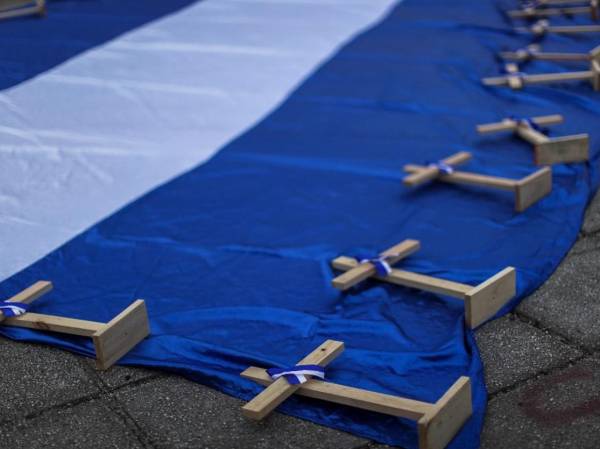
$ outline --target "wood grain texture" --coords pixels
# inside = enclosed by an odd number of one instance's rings
[[[589,160],[589,136],[586,134],[578,134],[580,135],[567,136],[549,139],[545,142],[540,143],[534,146],[535,158],[535,163],[539,165],[549,165],[561,163],[581,162]]]
[[[442,449],[446,447],[462,427],[472,414],[472,399],[470,378],[463,376],[456,381],[455,383],[436,403],[433,410],[418,420],[419,444],[419,449]]]
[[[300,385],[290,385],[285,378],[281,377],[272,383],[258,395],[242,407],[242,412],[246,417],[254,420],[258,420],[262,419],[266,416],[280,404],[299,389]],[[328,364],[343,352],[344,348],[344,343],[339,341],[331,340],[327,340],[303,359],[298,362],[298,364],[314,364],[324,366]]]
[[[552,188],[552,171],[548,166],[541,169],[517,182],[515,200],[515,207],[516,211],[521,212],[529,207],[551,192]]]
[[[96,352],[96,365],[99,370],[106,370],[115,363],[148,335],[150,331],[146,307],[144,300],[137,300],[98,331],[91,336],[93,340]]]
[[[507,267],[492,277],[465,293],[465,320],[470,329],[474,329],[492,317],[509,301],[516,295],[516,270],[512,267]]]

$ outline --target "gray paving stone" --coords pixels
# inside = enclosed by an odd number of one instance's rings
[[[94,449],[139,449],[143,448],[133,432],[129,430],[118,415],[113,412],[103,400],[90,400],[70,408],[47,411],[33,419],[10,424],[0,425],[0,449],[73,449],[77,448]]]
[[[582,228],[583,233],[588,234],[597,233],[600,229],[600,192],[595,195],[586,212],[584,222]]]
[[[113,390],[135,382],[163,375],[163,373],[143,368],[123,366],[114,365],[109,370],[103,371],[97,371],[95,367],[95,360],[87,358],[82,360],[84,364],[85,362],[90,370],[95,370],[98,377],[109,390]]]
[[[363,447],[367,441],[348,434],[276,413],[261,422],[251,422],[243,417],[240,410],[242,402],[211,389],[178,377],[173,376],[159,379],[133,387],[126,387],[114,393],[127,412],[143,431],[149,435],[154,447],[161,449],[211,448],[242,449],[251,448],[338,449]]]
[[[476,332],[476,340],[483,360],[486,382],[489,393],[493,394],[518,382],[531,377],[539,372],[565,365],[568,361],[581,357],[581,352],[563,343],[557,338],[542,330],[538,329],[511,316],[506,316],[497,320],[487,323]]]
[[[8,421],[31,414],[49,407],[75,400],[98,392],[99,390],[94,380],[80,364],[76,356],[60,350],[44,346],[15,342],[0,337],[0,377],[2,381],[0,385],[0,422]]]
[[[570,367],[526,383],[513,391],[499,394],[489,403],[486,421],[482,437],[482,449],[598,449],[600,445],[600,361],[597,357],[581,361]]]
[[[532,295],[521,303],[517,309],[518,312],[534,320],[539,321],[542,326],[556,331],[570,340],[591,350],[600,349],[600,251],[589,251],[580,253],[569,254],[556,271],[546,283]]]

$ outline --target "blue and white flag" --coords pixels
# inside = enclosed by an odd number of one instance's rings
[[[552,194],[516,216],[513,193],[438,182],[415,190],[402,187],[403,165],[424,161],[438,161],[465,147],[474,155],[468,170],[521,180],[535,169],[530,149],[511,138],[483,142],[475,133],[475,124],[498,121],[511,114],[526,117],[557,111],[568,115],[564,134],[596,131],[600,102],[587,83],[504,92],[483,87],[479,79],[496,69],[495,51],[522,46],[492,1],[295,0],[291,1],[219,0],[93,0],[82,2],[48,2],[48,17],[0,22],[0,297],[7,298],[42,278],[52,281],[55,287],[39,306],[42,312],[106,322],[139,297],[147,302],[152,334],[123,358],[123,363],[184,370],[198,380],[240,398],[262,389],[237,375],[250,365],[271,366],[275,360],[292,365],[327,339],[343,340],[347,349],[328,368],[327,381],[435,403],[462,374],[471,377],[474,414],[448,448],[476,449],[487,403],[482,367],[471,329],[465,329],[463,302],[377,281],[343,293],[333,289],[331,261],[337,254],[354,254],[361,248],[387,248],[407,237],[421,240],[422,250],[402,262],[401,268],[475,286],[508,265],[517,267],[519,296],[500,313],[508,311],[549,276],[575,241],[587,201],[598,185],[597,163],[556,165]],[[341,407],[333,415],[316,402],[306,406],[287,400],[284,412],[384,443],[416,449],[416,427],[403,420]],[[92,356],[92,348],[78,339],[0,325],[2,336],[61,345]],[[571,52],[586,52],[596,44],[593,36],[568,41]],[[591,133],[591,161],[598,159],[598,132]]]

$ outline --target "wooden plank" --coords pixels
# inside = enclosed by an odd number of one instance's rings
[[[38,15],[42,16],[46,14],[45,0],[39,0],[37,1],[19,2],[13,6],[10,6],[5,9],[0,10],[0,20],[38,14]],[[36,3],[31,6],[21,7],[17,7],[21,5],[31,4]]]
[[[589,33],[593,33],[600,32],[600,25],[578,25],[574,26],[549,26],[546,31],[560,34],[568,34]]]
[[[588,80],[593,80],[594,76],[594,71],[580,71],[578,72],[554,73],[550,74],[522,75],[521,77],[526,84],[541,84],[567,81]],[[507,75],[500,77],[494,77],[484,78],[482,81],[484,85],[493,86],[505,86],[509,84]]]
[[[434,409],[421,418],[418,422],[419,442],[419,449],[444,449],[457,433],[472,414],[472,400],[470,379],[462,375],[455,383],[436,403]]]
[[[600,64],[600,46],[598,46],[593,49],[593,50],[590,51],[590,60],[599,62]]]
[[[353,269],[352,269],[332,280],[332,284],[335,288],[343,291],[348,289],[362,281],[376,274],[376,270],[374,265],[370,263],[357,264]],[[383,252],[381,256],[387,256],[388,263],[392,265],[404,258],[417,251],[420,247],[419,241],[407,239]]]
[[[588,61],[591,59],[590,54],[584,53],[572,53],[550,52],[541,52],[533,54],[533,59],[539,60],[552,61]]]
[[[3,324],[10,326],[27,328],[45,331],[59,332],[69,334],[90,337],[96,332],[100,330],[104,327],[104,323],[74,319],[57,316],[33,313],[27,313],[17,317],[6,318]]]
[[[527,85],[528,84],[532,84],[547,83],[568,81],[585,80],[591,80],[593,77],[593,71],[580,71],[578,72],[571,72],[559,73],[547,74],[525,75],[523,77]]]
[[[285,378],[281,377],[275,381],[249,402],[243,406],[242,411],[245,416],[251,419],[258,420],[262,419],[301,387],[298,385],[290,385]],[[327,340],[316,349],[300,361],[298,364],[314,364],[324,366],[328,364],[343,352],[344,348],[344,343],[339,341],[331,340]]]
[[[551,192],[552,186],[552,172],[549,167],[545,167],[517,182],[516,188],[515,209],[520,212],[526,209]]]
[[[465,293],[465,321],[472,330],[493,316],[511,299],[516,295],[516,270],[512,267],[507,267],[492,277]]]
[[[409,186],[415,186],[432,180],[436,178],[440,175],[439,169],[434,167],[429,167],[423,166],[421,170],[403,179],[403,184]],[[443,163],[452,166],[460,165],[470,160],[472,156],[469,152],[462,151],[442,160]]]
[[[455,297],[460,299],[464,299],[466,293],[472,290],[472,286],[420,274],[397,269],[393,269],[389,276],[383,277],[377,275],[373,278],[394,284],[426,291]],[[332,261],[332,266],[336,269],[345,271],[354,268],[359,263],[353,258],[341,256]]]
[[[555,8],[537,9],[539,8],[527,8],[520,10],[514,10],[508,11],[508,15],[513,18],[525,18],[548,17],[566,14],[572,15],[581,14],[588,14],[592,15],[593,11],[590,6],[581,6],[579,7]]]
[[[534,145],[539,144],[543,144],[549,142],[550,140],[546,135],[535,129],[525,124],[519,124],[516,130],[517,135],[526,141]]]
[[[146,307],[144,300],[136,300],[136,301],[103,327],[103,328],[92,335],[97,357],[96,365],[99,370],[106,370],[120,359],[124,355],[145,338],[150,332]]]
[[[409,399],[370,391],[319,380],[313,379],[300,386],[296,393],[303,396],[349,406],[393,416],[400,417],[416,421],[433,409],[434,405],[429,403]],[[270,385],[274,382],[263,368],[250,367],[240,374],[241,376],[266,386]]]
[[[505,178],[464,172],[456,171],[449,175],[440,175],[438,179],[448,183],[465,184],[469,184],[495,188],[505,190],[515,191],[516,181]],[[408,172],[416,172],[422,169],[422,166],[412,165],[405,165],[404,170]]]
[[[478,125],[477,128],[478,133],[483,134],[505,131],[515,131],[519,126],[518,122],[509,118],[505,118],[500,122]],[[558,114],[541,116],[531,118],[532,121],[539,126],[548,126],[563,123],[564,120],[562,115]]]
[[[535,163],[539,165],[548,165],[562,163],[580,162],[589,160],[589,137],[586,133],[577,135],[554,138],[542,143],[535,145],[534,149],[535,153]]]
[[[48,292],[52,290],[53,286],[51,282],[47,281],[38,281],[32,285],[19,293],[8,299],[7,302],[11,302],[29,304]],[[0,310],[0,322],[3,322],[5,319],[4,315]]]
[[[593,87],[595,91],[600,91],[600,61],[594,59],[591,63],[592,71],[593,75],[592,82]]]

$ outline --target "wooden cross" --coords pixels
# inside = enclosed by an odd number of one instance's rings
[[[546,8],[526,7],[520,10],[514,10],[508,11],[508,14],[511,18],[526,19],[541,17],[546,17],[564,15],[589,14],[591,15],[592,20],[598,20],[599,16],[599,4],[598,0],[590,0],[588,6],[563,7],[555,8]]]
[[[109,368],[141,341],[149,334],[149,326],[146,308],[143,300],[137,300],[108,323],[103,323],[35,313],[28,312],[20,316],[7,318],[0,310],[0,323],[4,325],[56,332],[92,338],[96,353],[96,365],[99,370],[105,370]],[[52,284],[46,281],[39,281],[6,301],[11,302],[29,304],[51,290]]]
[[[479,125],[477,127],[478,132],[482,134],[506,131],[511,131],[534,146],[534,159],[536,164],[541,165],[546,165],[558,163],[587,161],[589,158],[589,138],[587,134],[581,134],[554,138],[550,138],[541,132],[528,125],[526,121],[520,121],[509,118],[505,118],[501,122]],[[549,115],[547,116],[534,117],[530,120],[537,125],[544,126],[558,124],[563,122],[563,117],[560,115]]]
[[[568,81],[577,81],[586,80],[591,82],[594,90],[600,91],[600,62],[597,60],[592,60],[590,70],[586,71],[558,73],[528,75],[530,74],[510,75],[505,76],[484,78],[482,81],[484,85],[491,86],[508,86],[514,89],[517,89],[524,85],[537,84],[558,83]],[[520,83],[516,84],[510,79],[518,76]]]
[[[354,257],[340,256],[332,261],[332,266],[337,270],[346,272],[332,280],[332,285],[341,290],[345,290],[365,279],[363,275],[366,266],[372,271],[369,277],[377,280],[434,293],[450,296],[464,301],[465,313],[465,321],[470,328],[475,328],[495,315],[516,293],[516,270],[512,267],[508,267],[476,286],[469,285],[407,271],[393,268],[388,275],[382,276],[375,273],[373,265],[367,262],[360,263]],[[413,252],[417,251],[421,245],[417,240],[406,240],[390,249],[402,247]]]
[[[404,178],[403,183],[408,186],[416,186],[435,179],[444,182],[458,184],[469,184],[511,191],[515,193],[515,210],[519,212],[523,211],[550,193],[552,186],[552,172],[549,167],[545,167],[520,180],[514,180],[505,178],[458,171],[448,174],[444,174],[434,166],[424,166],[409,164],[404,166],[404,171],[412,174]],[[461,152],[440,161],[451,166],[457,165],[455,161],[461,163],[466,162],[471,158],[471,154],[467,152]]]
[[[548,33],[565,34],[594,33],[600,32],[600,25],[586,25],[564,26],[553,26],[546,20],[540,20],[529,27],[516,27],[514,31],[526,33],[531,33],[538,36],[544,35]]]
[[[500,57],[507,60],[513,60],[519,62],[525,62],[531,60],[564,61],[591,61],[595,60],[600,62],[600,46],[596,47],[587,53],[572,53],[550,52],[542,52],[540,44],[532,44],[523,49],[512,52],[500,52]]]
[[[267,413],[248,413],[247,408],[252,403],[255,410],[257,404],[264,402],[268,397],[270,406],[275,402],[279,404],[294,393],[304,396],[392,416],[405,418],[417,422],[420,449],[444,449],[472,414],[472,400],[470,379],[465,376],[459,378],[437,402],[431,403],[371,391],[319,380],[311,379],[301,385],[290,385],[283,377],[273,381],[265,369],[257,367],[249,367],[240,376],[268,387],[264,391],[243,407],[243,414],[254,419],[262,419],[277,405],[270,407]],[[344,344],[338,341],[328,340],[304,359],[317,360],[320,353],[336,351],[336,357],[343,351]]]
[[[46,13],[46,4],[45,0],[0,0],[0,20],[29,15],[35,15],[44,16]]]

